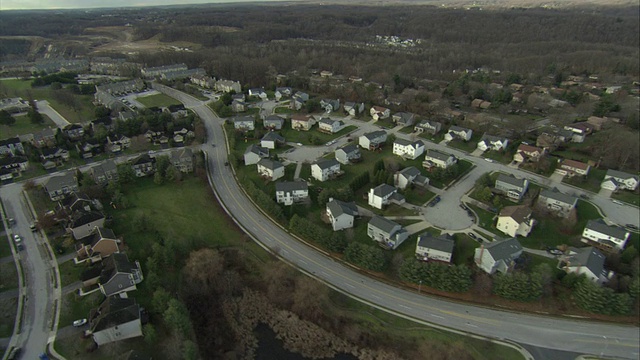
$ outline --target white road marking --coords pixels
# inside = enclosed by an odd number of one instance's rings
[[[443,319],[444,319],[444,317],[434,314],[432,314],[430,315],[436,318]]]

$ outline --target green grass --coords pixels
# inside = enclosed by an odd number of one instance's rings
[[[76,265],[73,260],[69,260],[64,263],[59,265],[59,270],[61,279],[61,283],[63,287],[70,284],[80,280],[80,275],[87,267],[84,263]]]
[[[92,337],[84,338],[77,336],[72,336],[64,338],[57,338],[55,342],[55,350],[67,359],[82,360],[109,360],[114,359],[114,354],[121,354],[126,353],[129,349],[134,349],[146,355],[150,356],[154,359],[167,359],[167,354],[162,352],[167,348],[153,344],[149,344],[145,342],[143,337],[132,338],[103,345],[94,351],[90,352],[86,349],[91,348],[93,341]]]
[[[413,189],[407,189],[401,192],[406,198],[406,202],[411,204],[418,205],[422,205],[426,203],[432,199],[436,194],[425,188],[416,185]]]
[[[409,134],[413,132],[414,131],[414,127],[412,124],[411,126],[407,126],[401,129],[400,132],[402,133]]]
[[[6,236],[0,236],[0,258],[2,258],[13,255],[12,254],[11,249],[11,241],[8,236],[4,235]],[[2,225],[1,221],[0,225]]]
[[[440,132],[434,135],[426,132],[420,133],[419,137],[434,143],[439,143],[443,140],[444,140],[445,131],[440,131]]]
[[[470,153],[474,151],[477,147],[477,145],[479,141],[482,136],[482,134],[480,134],[474,133],[471,139],[467,142],[459,140],[453,140],[448,143],[448,146],[464,151]]]
[[[478,218],[478,225],[482,228],[487,230],[492,233],[496,231],[494,224],[496,220],[494,220],[495,214],[494,214],[475,205],[469,204],[467,205],[474,211]]]
[[[13,327],[14,327],[18,301],[18,297],[12,297],[14,298],[0,299],[0,338],[9,338],[13,333]],[[0,350],[0,355],[2,352]]]
[[[6,263],[0,264],[0,292],[16,289],[18,288],[18,277],[16,264],[12,261]]]
[[[167,95],[163,94],[156,94],[142,97],[137,97],[135,101],[139,102],[148,108],[153,107],[167,107],[173,105],[180,105],[181,103],[177,100]]]
[[[46,115],[42,114],[45,120],[43,124],[32,124],[26,115],[14,116],[16,122],[12,125],[0,125],[0,133],[2,134],[0,137],[4,138],[8,138],[17,136],[27,134],[38,132],[48,127],[56,128],[56,124]]]
[[[508,164],[513,161],[513,156],[514,155],[509,152],[503,151],[488,151],[484,152],[483,156],[487,158],[492,159],[503,164]]]
[[[293,114],[294,112],[293,110],[288,107],[277,107],[274,109],[274,113],[277,114]]]
[[[467,235],[458,233],[454,235],[455,243],[452,259],[452,263],[458,265],[469,265],[473,263],[474,253],[475,255],[475,249],[481,245],[475,240],[474,240]]]
[[[572,178],[565,176],[562,181],[564,183],[570,184],[591,192],[598,193],[600,190],[600,186],[603,180],[607,170],[601,169],[596,169],[592,167],[587,175],[586,179],[581,176],[575,176]]]
[[[619,200],[623,202],[637,206],[640,206],[640,194],[634,192],[623,190],[618,192],[612,193],[611,198]]]
[[[62,296],[62,305],[60,314],[59,325],[60,328],[72,325],[73,321],[75,320],[89,317],[89,313],[92,308],[96,308],[103,300],[104,296],[99,290],[93,293],[83,297],[74,292]]]
[[[321,145],[337,138],[345,135],[357,129],[357,126],[352,126],[346,127],[337,133],[333,134],[329,134],[318,131],[316,127],[308,131],[301,131],[292,129],[286,126],[281,130],[280,134],[289,142],[301,143],[304,145],[315,145],[312,143],[312,139],[316,139],[318,141],[315,143]]]

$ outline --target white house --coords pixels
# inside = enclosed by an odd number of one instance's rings
[[[331,134],[336,133],[340,131],[345,127],[345,123],[343,121],[339,120],[334,120],[327,118],[323,118],[318,122],[319,126],[319,131],[329,133]]]
[[[639,179],[638,175],[634,175],[630,174],[620,171],[609,169],[607,172],[601,185],[602,188],[610,190],[615,191],[619,189],[625,189],[627,190],[634,191],[638,188]]]
[[[261,140],[261,146],[268,149],[274,149],[279,145],[281,145],[285,144],[285,138],[275,132],[271,131],[265,134]]]
[[[457,158],[451,154],[449,154],[433,149],[428,149],[426,152],[425,159],[423,162],[423,167],[428,168],[436,167],[445,169],[457,163]]]
[[[584,229],[582,235],[582,241],[606,251],[619,251],[623,249],[631,234],[623,228],[615,225],[610,226],[605,223],[603,219],[597,219],[595,220],[589,220]]]
[[[429,179],[421,174],[419,170],[415,167],[411,166],[412,167],[407,167],[399,171],[394,174],[394,185],[400,189],[404,189],[410,185],[413,184],[421,186],[427,186],[429,183]]]
[[[278,182],[275,184],[276,194],[276,199],[277,203],[281,203],[287,206],[300,202],[304,201],[309,197],[308,190],[308,184],[304,181],[286,181],[282,182]]]
[[[569,159],[564,159],[559,162],[558,167],[555,172],[564,176],[572,177],[576,175],[587,176],[590,170],[590,165],[582,162]]]
[[[330,113],[334,111],[337,111],[340,107],[340,100],[338,99],[322,99],[320,102],[320,106],[324,109],[326,113]]]
[[[405,198],[400,194],[397,193],[397,188],[394,187],[387,184],[382,184],[374,188],[371,188],[368,194],[368,204],[373,207],[381,210],[383,206],[388,204],[392,202],[399,204],[405,203]]]
[[[290,97],[292,94],[292,88],[290,87],[277,87],[274,94],[276,101],[278,101],[283,97]]]
[[[340,148],[335,151],[335,159],[342,164],[346,165],[347,164],[359,162],[361,159],[361,155],[360,150],[357,145],[353,144],[348,144]]]
[[[330,198],[326,206],[326,214],[332,225],[333,231],[336,231],[353,227],[355,217],[358,216],[358,209],[355,202],[344,202]]]
[[[559,267],[567,273],[574,273],[578,275],[585,275],[588,280],[602,284],[608,281],[609,272],[605,270],[604,266],[605,260],[605,255],[596,248],[592,247],[586,247],[584,248],[570,248],[569,254],[561,257]]]
[[[255,96],[261,98],[262,100],[266,100],[267,98],[267,94],[264,88],[251,88],[253,89],[249,89],[248,94],[250,96]]]
[[[434,236],[430,233],[424,233],[419,236],[417,240],[415,253],[417,258],[424,261],[433,260],[450,263],[452,256],[455,243],[451,235],[447,234],[443,234],[438,236]]]
[[[139,305],[131,298],[122,298],[118,296],[111,296],[106,298],[100,306],[96,309],[92,309],[89,314],[89,329],[86,333],[92,335],[93,339],[98,346],[118,341],[135,337],[143,336],[141,318],[141,310]]]
[[[492,150],[496,151],[505,150],[507,146],[509,141],[508,139],[491,135],[485,133],[477,144],[477,148],[483,151]]]
[[[378,106],[373,106],[370,110],[370,114],[374,120],[384,119],[389,117],[390,115],[390,109]]]
[[[369,150],[375,150],[379,148],[386,142],[387,138],[387,134],[383,129],[378,131],[374,131],[369,133],[365,133],[365,134],[359,137],[359,143],[360,147]]]
[[[243,117],[236,117],[232,120],[234,127],[234,129],[241,131],[251,131],[255,129],[255,121],[253,117],[245,116],[241,116]]]
[[[311,173],[312,177],[319,181],[325,181],[342,174],[340,167],[340,163],[334,159],[320,159],[311,165]]]
[[[298,114],[295,114],[291,116],[291,123],[292,129],[297,130],[307,131],[311,129],[311,128],[315,123],[315,121],[311,116]]]
[[[378,242],[382,245],[389,249],[395,249],[408,238],[409,234],[401,225],[394,222],[393,221],[380,216],[375,216],[368,222],[367,234],[371,239]]]
[[[552,190],[545,189],[540,192],[537,201],[537,206],[562,217],[568,217],[576,207],[578,199],[576,197],[562,193],[556,188],[550,189]]]
[[[496,228],[500,231],[512,237],[520,236],[527,237],[535,224],[535,220],[531,218],[532,210],[526,206],[521,205],[519,206],[506,206],[500,211]]]
[[[513,267],[515,259],[517,259],[522,253],[523,249],[522,247],[516,238],[497,240],[490,243],[483,243],[480,247],[475,249],[474,260],[477,266],[487,273],[492,274],[496,272],[506,273]]]
[[[393,148],[393,154],[398,155],[404,158],[413,160],[417,158],[425,152],[425,146],[423,142],[419,140],[415,141],[411,141],[399,138],[394,141]]]
[[[444,139],[448,141],[451,141],[455,139],[459,139],[465,141],[470,141],[473,133],[474,132],[470,129],[469,129],[457,126],[451,126],[446,134],[445,133]]]
[[[571,142],[581,143],[585,141],[586,136],[590,134],[593,130],[593,126],[585,122],[579,122],[568,125],[564,126],[564,130],[572,131]]]
[[[269,149],[253,144],[247,148],[244,154],[244,161],[245,165],[250,165],[257,164],[261,159],[269,157]]]
[[[257,163],[257,170],[260,175],[273,181],[277,180],[285,175],[285,168],[283,164],[278,161],[273,160],[264,158]]]

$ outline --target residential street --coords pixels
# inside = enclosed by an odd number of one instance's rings
[[[217,118],[202,102],[185,94],[166,87],[156,86],[158,90],[176,98],[195,111],[205,122],[210,140],[219,146],[204,146],[203,150],[207,153],[212,185],[225,208],[241,227],[262,245],[277,252],[281,257],[304,272],[364,302],[393,313],[405,315],[437,327],[442,326],[464,333],[476,334],[497,339],[505,339],[532,346],[541,359],[546,358],[545,348],[580,353],[599,354],[604,351],[606,355],[632,359],[638,358],[640,334],[637,327],[577,320],[568,318],[557,318],[507,312],[447,301],[394,287],[362,275],[351,267],[340,263],[296,239],[263,215],[243,193],[234,179],[231,168],[223,164],[227,161],[227,150],[219,144],[225,143],[221,119]],[[503,165],[488,163],[475,171],[498,170]],[[606,339],[600,334],[607,334]]]

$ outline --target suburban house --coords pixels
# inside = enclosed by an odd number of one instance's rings
[[[638,175],[634,175],[630,174],[620,171],[609,169],[607,172],[601,185],[602,188],[609,190],[616,191],[622,189],[633,191],[637,189],[639,181]]]
[[[246,102],[246,97],[244,93],[236,93],[231,95],[232,101]]]
[[[255,144],[251,144],[247,149],[244,154],[244,161],[245,165],[250,165],[257,164],[261,159],[269,157],[269,149],[264,147],[259,146]]]
[[[602,250],[609,252],[614,251],[620,251],[624,248],[626,243],[630,236],[630,233],[622,227],[615,225],[610,226],[605,223],[603,219],[597,219],[595,220],[589,220],[584,229],[582,235],[582,242],[595,246]]]
[[[495,189],[500,192],[504,194],[511,199],[517,201],[521,201],[528,188],[529,183],[527,179],[519,179],[510,174],[506,175],[501,173],[498,176],[495,182]]]
[[[251,131],[255,129],[255,121],[253,117],[247,116],[243,116],[239,117],[236,117],[232,119],[233,125],[234,125],[234,129],[240,131]]]
[[[373,106],[370,110],[370,114],[371,116],[374,120],[385,119],[389,117],[390,115],[390,109],[378,106]]]
[[[448,234],[444,234],[437,236],[428,233],[421,234],[417,239],[415,254],[417,259],[425,261],[434,260],[450,263],[451,261],[455,243],[453,237]]]
[[[225,80],[219,79],[221,80],[216,81],[214,89],[217,91],[228,93],[233,91],[237,93],[241,93],[242,91],[241,84],[237,81]]]
[[[395,249],[408,238],[409,234],[401,225],[394,222],[381,216],[374,216],[369,222],[367,228],[367,234],[372,240],[376,241],[386,248],[389,249]]]
[[[263,120],[263,124],[264,128],[272,130],[280,130],[283,128],[285,121],[283,118],[277,115],[269,115]]]
[[[94,341],[99,346],[126,339],[143,336],[141,316],[141,307],[131,298],[122,298],[118,296],[110,296],[105,299],[99,307],[90,311],[89,318],[89,330],[84,334],[92,336]]]
[[[562,217],[568,217],[576,207],[578,199],[576,197],[562,193],[556,188],[550,189],[552,190],[546,189],[542,190],[539,195],[537,201],[537,205],[538,207]]]
[[[309,96],[307,93],[300,91],[296,91],[293,96],[299,98],[303,101],[308,101],[310,97]]]
[[[87,258],[92,258],[97,257],[101,259],[105,258],[116,252],[119,252],[119,245],[121,241],[117,239],[114,233],[111,229],[100,227],[95,227],[90,235],[84,238],[80,239],[76,246],[76,250],[77,260],[81,260]]]
[[[273,181],[277,180],[285,175],[285,167],[281,162],[265,158],[262,158],[257,164],[257,170],[260,175],[261,176]]]
[[[261,98],[262,100],[266,100],[267,98],[267,94],[264,88],[252,88],[248,90],[248,94],[249,96],[253,96]]]
[[[335,152],[335,159],[340,163],[344,165],[351,163],[356,163],[361,161],[361,155],[360,150],[357,145],[353,144],[349,144],[337,149]]]
[[[136,285],[143,281],[143,275],[139,261],[130,262],[125,253],[114,253],[102,261],[103,265],[98,284],[102,293],[107,297],[125,292],[136,290]]]
[[[65,126],[63,130],[63,132],[69,139],[73,141],[81,139],[84,135],[85,133],[84,129],[81,125],[77,124],[70,124],[66,126]]]
[[[41,149],[41,153],[40,157],[42,162],[51,161],[57,164],[62,164],[70,159],[70,155],[68,151],[64,149],[57,147],[51,148],[45,148]]]
[[[602,284],[608,281],[609,272],[605,270],[604,266],[605,260],[605,255],[596,248],[592,247],[587,247],[583,248],[569,248],[569,254],[561,257],[559,267],[567,273],[574,273],[577,275],[585,275],[588,280]]]
[[[327,118],[323,118],[318,122],[319,126],[319,131],[332,134],[341,131],[346,126],[344,122],[340,120],[334,120]]]
[[[178,150],[171,150],[170,160],[172,165],[181,172],[186,173],[190,173],[194,171],[194,156],[192,150],[189,148],[182,148]]]
[[[76,144],[75,147],[78,152],[82,158],[87,159],[91,158],[96,155],[102,153],[103,144],[94,139],[89,139],[89,140]]]
[[[71,171],[59,176],[54,176],[48,179],[44,184],[44,188],[47,193],[52,201],[56,201],[61,199],[65,197],[65,195],[78,190],[78,186],[77,179],[74,172]]]
[[[343,174],[340,168],[340,164],[337,160],[333,159],[319,159],[311,165],[311,173],[312,177],[319,181],[325,181],[336,177]]]
[[[323,99],[321,100],[320,101],[320,107],[324,109],[326,113],[330,113],[334,111],[337,111],[340,107],[340,100],[338,99]]]
[[[131,165],[137,177],[142,177],[146,176],[151,175],[155,172],[155,158],[153,158],[147,154],[143,154],[138,157],[132,161]]]
[[[21,155],[25,154],[23,145],[18,137],[11,138],[0,140],[0,155],[5,156],[9,154],[12,156]]]
[[[426,133],[434,135],[440,132],[442,128],[442,123],[435,121],[428,120],[424,120],[417,124],[414,128],[414,132],[421,133]]]
[[[270,149],[274,149],[280,145],[284,145],[285,143],[285,138],[273,131],[269,131],[262,137],[260,145],[264,148]]]
[[[520,236],[527,237],[531,231],[536,222],[531,216],[533,211],[528,206],[522,205],[517,206],[506,206],[500,211],[496,228],[500,231],[512,237]]]
[[[290,109],[297,111],[301,110],[307,100],[306,100],[302,97],[298,95],[301,92],[297,92],[292,98],[289,104]],[[308,99],[308,94],[307,97]]]
[[[287,206],[289,206],[295,203],[302,202],[306,200],[309,196],[308,189],[308,184],[304,181],[286,181],[282,182],[277,182],[275,185],[276,193],[276,197],[277,203],[281,203]]]
[[[415,114],[406,112],[399,112],[392,115],[392,120],[396,125],[401,126],[409,126],[414,124],[416,116]]]
[[[11,179],[15,176],[19,176],[21,172],[27,170],[29,165],[28,158],[23,156],[9,156],[7,157],[0,157],[0,180],[4,180],[3,175],[8,177],[7,181]]]
[[[520,163],[529,162],[537,162],[541,158],[545,151],[544,149],[524,144],[520,144],[518,147],[516,152],[513,157],[513,161]]]
[[[247,104],[243,101],[234,99],[231,103],[231,107],[232,111],[236,113],[245,112],[247,109]]]
[[[413,184],[421,186],[427,186],[429,183],[429,178],[423,176],[417,168],[413,166],[410,166],[398,171],[394,175],[394,185],[400,189],[404,189]]]
[[[299,114],[293,114],[291,117],[291,123],[292,129],[297,130],[309,131],[315,123],[315,121],[311,116]]]
[[[73,213],[81,210],[90,211],[94,209],[101,210],[102,206],[97,199],[93,200],[87,195],[85,193],[74,191],[65,196],[63,199],[59,200],[55,210],[56,212],[56,217],[60,217],[69,216]]]
[[[326,205],[326,213],[332,225],[333,231],[336,231],[353,227],[355,217],[359,216],[358,208],[354,202],[345,202],[331,198]]]
[[[290,87],[276,87],[274,95],[275,96],[275,100],[278,101],[282,98],[285,97],[290,97],[292,94],[292,88]]]
[[[474,260],[477,266],[487,273],[492,274],[496,272],[507,273],[514,265],[517,258],[521,255],[524,250],[516,238],[515,238],[497,240],[489,243],[483,243],[480,247],[475,249]]]
[[[554,151],[563,141],[556,134],[552,134],[544,132],[537,136],[536,142],[536,146],[546,151]]]
[[[469,129],[457,126],[451,126],[448,131],[444,136],[444,140],[450,141],[458,139],[460,140],[467,141],[471,140],[471,139],[473,132],[471,129]]]
[[[569,159],[564,159],[559,162],[558,167],[555,172],[564,176],[572,177],[576,175],[587,176],[590,169],[590,165],[582,162]]]
[[[593,126],[586,122],[580,122],[567,125],[563,128],[572,132],[571,141],[573,142],[580,143],[584,142],[587,135],[591,134],[593,130]]]
[[[113,153],[117,153],[126,149],[130,147],[131,143],[131,139],[124,135],[108,135],[107,138],[107,147],[109,151]]]
[[[358,103],[350,102],[345,102],[343,108],[346,113],[351,116],[355,116],[360,114],[365,111],[364,110],[364,103],[356,104]]]
[[[457,164],[457,158],[451,154],[449,154],[436,150],[432,149],[428,149],[426,152],[425,159],[422,164],[424,168],[430,169],[436,167],[445,169],[452,165]]]
[[[491,106],[491,102],[483,100],[484,99],[475,98],[471,103],[471,107],[484,110],[489,109]]]
[[[398,189],[394,187],[387,184],[381,184],[374,188],[371,188],[368,194],[368,204],[373,207],[378,209],[382,209],[384,205],[391,203],[401,204],[405,202],[405,198],[400,194],[396,193]]]
[[[492,150],[496,151],[505,150],[507,146],[509,141],[508,139],[484,133],[477,145],[477,148],[483,151]]]
[[[412,141],[399,138],[394,141],[393,148],[393,154],[398,155],[404,158],[413,160],[417,158],[424,153],[425,149],[425,144],[420,140]]]
[[[66,230],[73,235],[73,239],[79,240],[90,235],[95,228],[96,227],[103,227],[105,219],[104,215],[98,211],[81,209],[73,212],[70,217],[66,225]]]
[[[33,145],[38,148],[49,146],[55,144],[55,132],[50,128],[46,128],[42,130],[33,134]]]
[[[387,133],[383,130],[379,130],[374,132],[366,133],[359,137],[359,143],[360,147],[369,150],[375,150],[382,147],[382,145],[386,142],[387,138]]]
[[[149,78],[160,77],[164,74],[175,71],[182,71],[188,69],[187,65],[183,63],[175,64],[156,67],[152,67],[146,68],[141,69],[141,73],[144,77]]]

